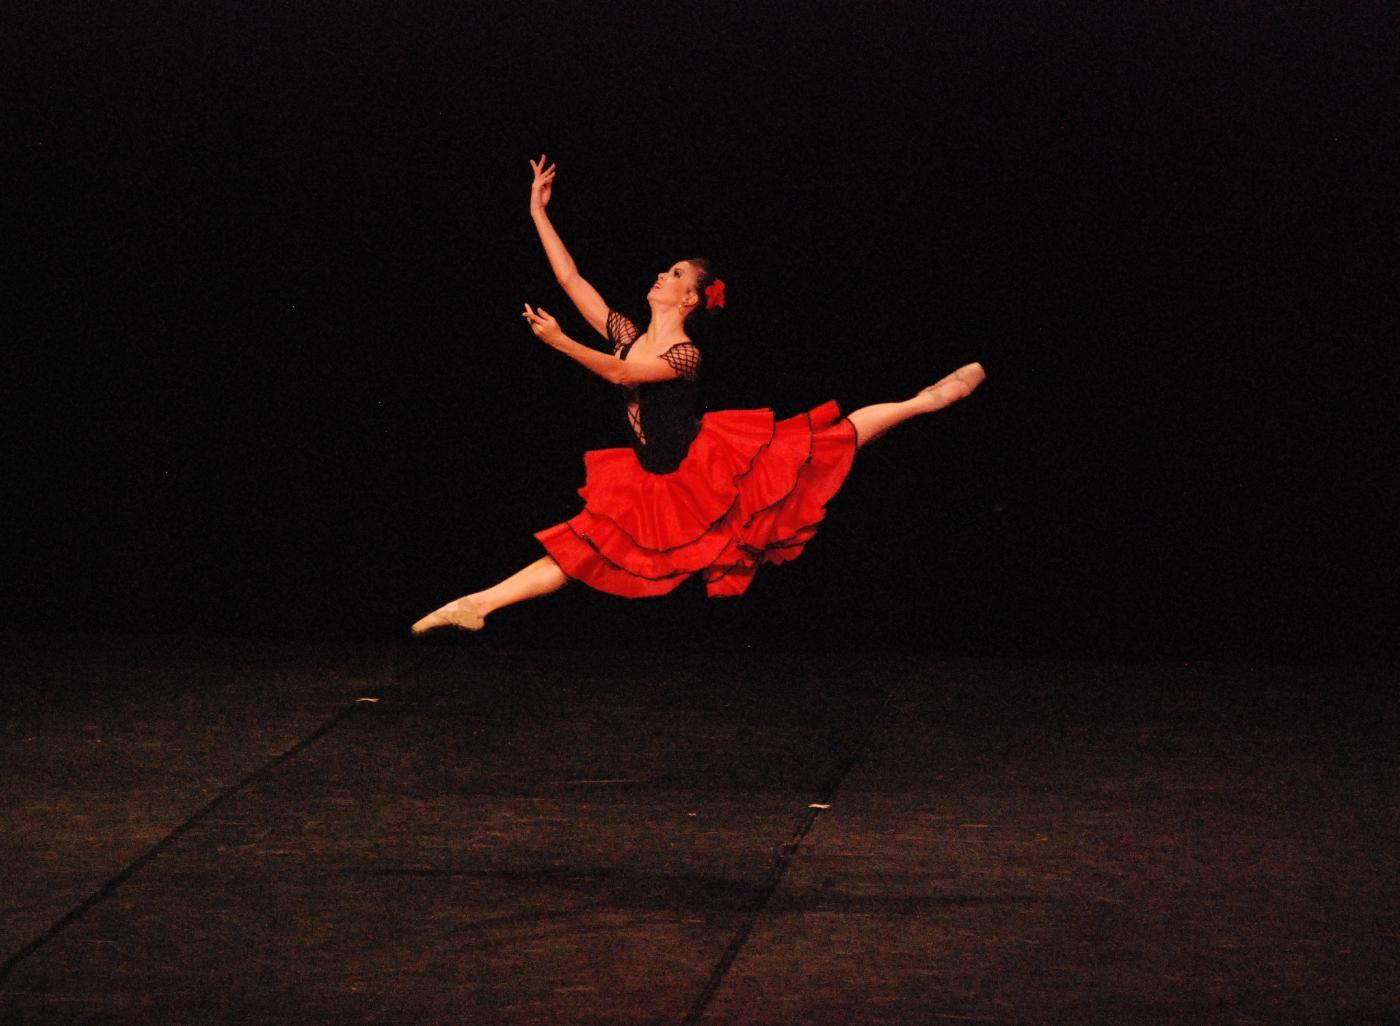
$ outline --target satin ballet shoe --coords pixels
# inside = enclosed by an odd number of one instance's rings
[[[974,363],[965,366],[920,391],[919,396],[931,395],[942,401],[945,405],[966,397],[986,379],[986,372],[980,363]],[[949,385],[959,385],[966,390],[955,396],[938,395],[938,391]]]
[[[484,619],[476,607],[469,599],[463,598],[432,612],[412,625],[411,632],[414,636],[421,636],[435,630],[446,628],[452,628],[471,631],[480,630],[484,625]]]
[[[973,391],[987,379],[986,371],[980,362],[974,362],[961,368],[953,373],[955,377],[967,385],[969,391]]]

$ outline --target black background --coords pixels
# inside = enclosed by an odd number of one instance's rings
[[[728,283],[729,308],[705,343],[708,408],[770,406],[786,416],[833,397],[846,409],[905,396],[974,358],[990,373],[977,397],[863,450],[819,537],[797,563],[764,571],[744,600],[708,603],[692,583],[665,600],[629,603],[576,588],[493,619],[490,644],[904,647],[931,651],[1121,657],[1382,658],[1396,653],[1394,275],[1396,18],[1380,4],[519,3],[278,1],[231,4],[38,4],[6,14],[12,129],[6,348],[10,352],[5,615],[22,629],[392,638],[437,604],[500,578],[540,554],[531,534],[576,512],[584,449],[624,444],[622,415],[612,390],[535,340],[518,319],[522,301],[543,304],[580,340],[588,331],[555,285],[527,214],[531,158],[546,150],[561,168],[550,213],[584,273],[612,303],[640,317],[653,274],[677,258],[706,254]]]

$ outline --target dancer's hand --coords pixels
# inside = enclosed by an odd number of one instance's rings
[[[555,319],[541,308],[532,308],[527,302],[524,306],[523,316],[536,336],[551,346],[558,348],[567,338]]]
[[[552,185],[556,172],[556,165],[551,164],[546,168],[546,155],[542,153],[538,162],[531,159],[530,163],[534,172],[534,177],[531,188],[530,205],[531,212],[543,212],[551,197],[552,191]]]

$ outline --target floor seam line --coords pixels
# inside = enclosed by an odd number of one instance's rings
[[[118,888],[187,833],[198,823],[261,777],[280,767],[329,733],[358,710],[374,703],[360,699],[347,705],[290,748],[269,760],[209,800],[146,851],[135,858],[46,929],[0,965],[0,983],[4,982],[18,965],[60,934],[66,928],[108,897]]]
[[[887,692],[883,702],[858,741],[821,788],[819,796],[808,805],[795,833],[781,848],[760,889],[757,899],[712,971],[705,986],[682,1020],[682,1026],[694,1026],[700,1022],[746,942],[780,884],[793,858],[820,815],[829,809],[840,786],[864,754],[891,706],[898,689],[897,684]]]

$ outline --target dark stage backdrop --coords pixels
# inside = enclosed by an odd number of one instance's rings
[[[692,584],[662,602],[628,603],[573,589],[493,621],[493,637],[521,645],[902,646],[933,651],[1138,657],[1375,658],[1395,653],[1396,418],[1389,243],[1395,232],[1395,17],[1383,5],[854,3],[271,2],[26,4],[5,14],[12,214],[4,337],[10,355],[5,614],[19,628],[390,638],[431,607],[537,558],[532,533],[575,512],[584,449],[624,444],[622,413],[610,389],[534,339],[518,320],[522,301],[543,304],[578,338],[588,333],[553,282],[527,216],[529,158],[546,150],[561,168],[551,214],[583,271],[616,306],[642,316],[652,275],[678,257],[709,255],[729,285],[730,308],[705,343],[708,408],[770,406],[787,415],[834,397],[846,408],[904,396],[974,358],[991,376],[976,398],[865,449],[818,538],[798,563],[764,572],[744,601],[708,604]]]

